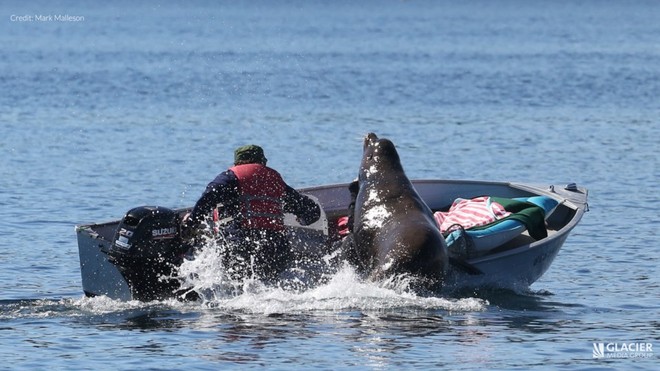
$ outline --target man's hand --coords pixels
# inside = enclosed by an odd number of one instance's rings
[[[184,241],[189,241],[194,239],[199,233],[197,229],[194,225],[192,218],[190,218],[191,213],[187,213],[182,219],[181,226],[181,236]]]

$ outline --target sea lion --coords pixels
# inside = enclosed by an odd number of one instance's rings
[[[398,153],[393,143],[387,139],[379,139],[376,134],[370,133],[364,139],[363,154],[358,179],[349,186],[352,196],[350,223],[352,230],[352,261],[357,262],[358,267],[366,271],[372,278],[376,279],[400,273],[408,273],[425,279],[435,284],[441,282],[448,268],[447,245],[434,219],[432,211],[421,198],[404,172]]]

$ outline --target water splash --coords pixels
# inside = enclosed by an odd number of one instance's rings
[[[420,295],[412,288],[416,286],[416,278],[406,275],[394,275],[378,281],[371,281],[364,278],[343,260],[339,249],[317,254],[318,248],[303,244],[294,244],[294,249],[302,249],[290,268],[281,274],[276,282],[265,283],[257,279],[250,272],[239,280],[224,265],[222,254],[229,246],[221,240],[209,239],[194,255],[180,266],[178,276],[184,288],[199,295],[199,300],[188,302],[175,299],[147,302],[114,300],[104,296],[72,298],[15,300],[0,301],[0,319],[35,318],[77,318],[95,323],[121,324],[127,320],[171,313],[177,318],[187,313],[218,313],[225,312],[257,315],[353,312],[372,313],[405,310],[468,312],[485,310],[489,303],[485,300],[472,297],[464,298]]]
[[[32,319],[63,318],[84,317],[119,313],[140,310],[147,308],[161,307],[169,303],[156,301],[147,303],[138,301],[126,301],[114,300],[104,296],[98,297],[91,297],[48,299],[7,300],[0,301],[0,320],[19,319],[17,318]]]
[[[370,311],[378,311],[402,308],[413,308],[427,310],[476,311],[484,310],[488,302],[474,298],[459,299],[430,296],[420,296],[411,288],[415,286],[415,278],[405,275],[397,275],[375,282],[364,279],[350,266],[339,259],[336,250],[315,260],[317,264],[298,264],[282,274],[277,282],[267,284],[249,275],[245,278],[238,280],[232,279],[221,258],[221,254],[225,246],[220,242],[211,242],[195,255],[194,259],[185,261],[181,266],[179,273],[183,280],[183,286],[198,294],[202,305],[213,308],[269,315],[274,314],[285,314],[315,311],[345,311],[349,310]]]

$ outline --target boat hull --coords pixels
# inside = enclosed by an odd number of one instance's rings
[[[128,301],[133,299],[133,295],[127,282],[117,267],[109,261],[109,257],[108,253],[111,246],[111,237],[101,235],[96,231],[112,229],[113,236],[118,222],[104,225],[90,226],[80,226],[76,227],[80,261],[82,282],[83,290],[86,296],[95,296],[104,295],[117,300]]]

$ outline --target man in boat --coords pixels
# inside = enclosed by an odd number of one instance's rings
[[[290,243],[287,237],[284,225],[284,213],[294,213],[301,225],[308,225],[317,221],[321,214],[319,205],[310,198],[300,193],[285,183],[280,174],[275,170],[266,166],[267,160],[261,147],[256,145],[246,145],[236,149],[234,155],[234,166],[223,172],[210,182],[190,213],[184,220],[183,227],[184,235],[193,235],[204,228],[204,222],[212,214],[213,224],[219,226],[219,233],[224,239],[228,248],[223,255],[225,266],[233,277],[237,278],[254,273],[259,278],[273,281],[286,267],[290,254]]]

